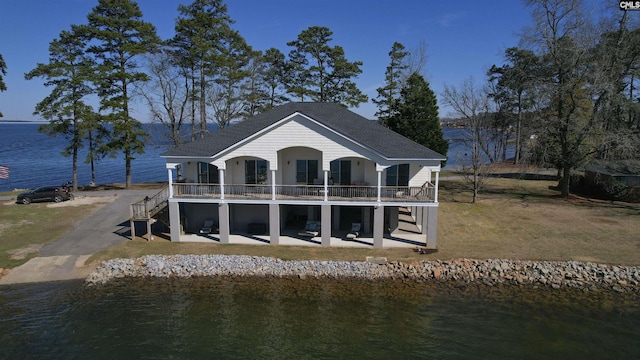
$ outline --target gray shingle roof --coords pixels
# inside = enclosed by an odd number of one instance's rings
[[[305,115],[359,144],[369,148],[388,159],[419,159],[446,160],[444,156],[401,135],[380,125],[375,121],[369,120],[335,103],[292,102],[275,108],[208,135],[208,136],[180,146],[162,154],[163,157],[209,157],[214,155],[277,122],[297,112]]]

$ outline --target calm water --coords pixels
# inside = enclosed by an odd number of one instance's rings
[[[10,175],[9,180],[0,180],[0,192],[16,189],[30,189],[47,185],[59,185],[72,179],[72,158],[60,155],[68,143],[64,137],[51,137],[38,132],[39,124],[24,124],[0,123],[0,165],[10,166]],[[161,126],[152,124],[144,124],[145,128],[151,135],[145,150],[145,154],[136,155],[136,159],[132,162],[132,182],[145,182],[168,181],[164,161],[160,156],[166,149]],[[118,183],[125,183],[125,168],[122,153],[115,158],[105,158],[96,162],[96,180],[97,184]],[[455,168],[460,161],[464,161],[465,147],[454,140],[462,136],[461,130],[445,128],[444,133],[446,138],[453,142],[450,146],[447,168]],[[80,185],[90,184],[91,179],[90,165],[83,162],[87,154],[85,149],[81,149],[79,159],[78,180]],[[210,131],[215,131],[215,126],[210,124]]]
[[[9,180],[0,180],[0,191],[34,188],[47,185],[58,185],[72,179],[72,158],[60,155],[68,142],[64,137],[51,137],[38,132],[39,124],[22,124],[0,123],[0,165],[10,166],[10,175]],[[164,140],[156,125],[145,124],[145,129],[152,134],[145,149],[145,154],[136,155],[136,159],[132,162],[132,182],[140,182],[167,181],[167,173],[165,169],[164,160],[158,156],[166,150],[163,146]],[[125,169],[123,155],[119,153],[116,158],[107,157],[96,162],[96,183],[125,183]],[[87,154],[86,149],[81,149],[79,156],[79,163],[78,176],[80,185],[89,184],[91,180],[90,165],[84,163]]]
[[[534,359],[636,359],[640,357],[640,307],[637,297],[528,288],[447,287],[443,285],[416,285],[392,283],[357,283],[311,280],[190,279],[186,280],[122,280],[103,287],[85,288],[76,282],[0,287],[0,359],[34,358],[89,358],[182,359],[205,358],[238,359]]]

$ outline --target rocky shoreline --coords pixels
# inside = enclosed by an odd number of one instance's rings
[[[508,284],[547,287],[556,289],[564,287],[577,288],[585,291],[605,289],[621,292],[640,292],[640,266],[619,266],[577,261],[557,262],[542,262],[496,259],[481,260],[467,259],[458,259],[446,261],[423,261],[413,264],[399,262],[373,261],[356,262],[342,261],[287,261],[275,258],[235,255],[174,255],[170,256],[150,255],[134,259],[116,259],[105,261],[85,279],[88,285],[104,284],[114,279],[126,277],[138,277],[183,278],[213,276],[260,277],[296,277],[302,279],[310,277],[343,279],[347,278],[372,280],[381,279],[409,280],[422,282],[433,281],[472,283],[479,283],[490,285]]]

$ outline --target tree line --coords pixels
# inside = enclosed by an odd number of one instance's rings
[[[234,27],[223,0],[194,0],[190,5],[179,5],[174,37],[162,40],[157,36],[155,27],[142,19],[142,13],[137,3],[131,0],[100,0],[87,17],[87,24],[72,25],[49,44],[49,63],[40,63],[25,75],[26,79],[42,78],[53,91],[37,105],[34,113],[49,121],[39,129],[50,135],[64,135],[70,140],[64,154],[73,158],[73,186],[77,189],[77,172],[78,150],[88,144],[87,162],[92,163],[92,180],[95,180],[94,161],[104,156],[123,155],[125,160],[126,188],[131,186],[131,160],[143,152],[147,134],[143,131],[140,120],[133,117],[131,104],[134,98],[142,97],[149,108],[153,120],[166,126],[173,146],[207,135],[207,122],[213,122],[221,128],[289,101],[335,102],[347,106],[356,106],[369,100],[357,87],[354,80],[361,72],[362,61],[348,61],[343,47],[331,44],[332,32],[327,27],[311,26],[286,45],[291,49],[287,56],[275,47],[262,51],[253,49]],[[96,96],[100,107],[96,110],[88,104]]]
[[[564,197],[569,196],[572,171],[580,168],[594,159],[611,160],[638,159],[640,154],[640,109],[637,82],[640,71],[640,26],[637,12],[621,11],[615,3],[610,12],[593,15],[582,0],[525,0],[525,4],[531,11],[533,25],[522,33],[519,46],[508,48],[504,54],[504,63],[491,66],[484,82],[479,83],[471,78],[456,86],[445,86],[443,99],[468,130],[468,141],[471,147],[470,167],[473,175],[474,200],[481,185],[482,173],[491,162],[505,159],[507,143],[513,142],[515,151],[514,163],[524,162],[557,169],[560,178],[559,189]]]

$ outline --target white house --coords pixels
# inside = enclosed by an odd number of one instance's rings
[[[288,244],[334,246],[371,246],[375,247],[418,246],[436,247],[436,235],[438,200],[438,177],[441,162],[445,157],[343,107],[332,103],[288,103],[164,153],[169,179],[169,216],[172,241],[212,241],[222,243]],[[319,225],[318,229],[303,232],[308,221]],[[175,181],[178,166],[183,178]]]

